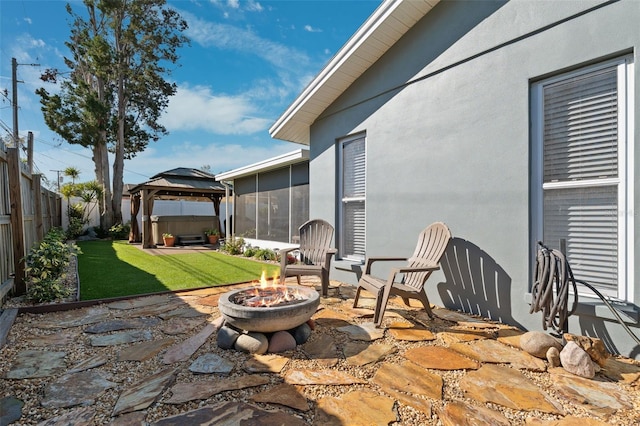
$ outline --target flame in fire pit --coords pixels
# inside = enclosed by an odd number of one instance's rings
[[[271,284],[268,283],[265,271],[263,271],[260,281],[260,285],[248,290],[238,293],[234,298],[233,302],[240,305],[251,307],[270,307],[288,304],[296,303],[296,301],[306,300],[306,296],[297,290],[285,285],[281,285],[276,281],[277,275],[271,280]]]

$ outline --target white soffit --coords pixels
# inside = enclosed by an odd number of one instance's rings
[[[306,149],[300,149],[285,154],[242,167],[227,172],[216,174],[214,178],[218,181],[230,181],[239,178],[284,167],[290,165],[306,161],[309,159],[309,151]]]
[[[269,131],[273,138],[309,145],[310,141],[309,127],[325,109],[334,101],[416,23],[430,11],[440,0],[385,0],[310,83],[271,127]]]

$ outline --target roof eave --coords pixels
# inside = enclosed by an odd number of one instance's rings
[[[342,92],[328,97],[326,93],[327,82],[333,78],[340,79],[344,90],[358,78],[419,20],[428,13],[441,0],[387,0],[382,3],[312,81],[305,88],[302,92],[269,129],[270,137],[306,145],[310,145],[310,127],[318,117]],[[366,45],[374,43],[374,35],[385,23],[392,19],[407,21],[407,15],[403,13],[402,7],[405,2],[414,6],[419,5],[418,14],[411,16],[406,29],[397,32],[395,39],[392,44],[383,49],[378,43],[374,47]],[[356,66],[357,72],[354,73],[353,63],[350,69],[349,76],[341,72],[358,50],[363,47],[367,47],[376,53],[369,65]],[[315,98],[324,88],[323,101],[316,100],[314,110],[309,106]],[[322,112],[317,108],[321,104]]]

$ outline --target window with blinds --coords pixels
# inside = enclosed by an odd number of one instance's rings
[[[365,207],[366,173],[366,152],[365,137],[362,135],[357,137],[344,140],[340,142],[340,160],[341,186],[340,239],[340,256],[345,259],[358,260],[364,260],[365,256]]]
[[[624,297],[625,259],[624,213],[626,209],[625,156],[627,118],[625,108],[627,99],[625,69],[626,60],[618,60],[535,84],[541,109],[534,122],[538,121],[540,140],[538,141],[542,189],[539,202],[540,206],[542,240],[547,246],[565,249],[568,260],[577,279],[587,281],[609,296]]]

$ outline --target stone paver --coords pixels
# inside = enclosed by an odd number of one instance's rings
[[[193,383],[179,383],[173,386],[170,390],[172,396],[163,402],[167,404],[181,404],[189,401],[206,399],[219,393],[231,390],[235,390],[264,385],[270,382],[267,377],[254,375],[242,376],[238,378],[228,378],[212,380],[200,381]]]
[[[171,364],[179,361],[183,361],[191,357],[195,352],[209,337],[216,329],[215,325],[211,324],[207,324],[200,332],[184,341],[168,349],[163,358],[163,364]]]
[[[137,383],[120,394],[112,414],[114,416],[124,413],[140,410],[146,408],[159,398],[160,394],[175,380],[176,371],[171,368],[167,368]]]
[[[151,424],[153,426],[194,425],[277,425],[298,426],[307,425],[304,421],[295,416],[280,412],[274,412],[263,410],[249,404],[241,402],[228,402],[206,407],[205,407],[168,417]]]
[[[479,340],[465,343],[453,343],[450,348],[465,355],[484,363],[509,363],[516,367],[536,371],[546,371],[546,366],[544,361],[529,354],[523,351],[503,344],[495,340]]]
[[[318,402],[316,412],[316,423],[324,425],[343,425],[358,426],[387,425],[391,422],[396,420],[396,416],[393,411],[394,399],[377,394],[372,391],[354,391],[340,397],[329,397],[321,398]]]
[[[47,386],[44,391],[44,397],[41,402],[43,407],[62,408],[71,407],[80,405],[85,406],[93,404],[101,393],[105,390],[116,386],[116,383],[110,381],[97,371],[84,371],[82,372],[68,374],[61,377]]]
[[[220,295],[230,288],[216,288],[137,298],[91,307],[33,317],[28,320],[42,330],[27,336],[10,336],[9,342],[29,342],[28,350],[6,352],[11,364],[0,379],[0,398],[0,424],[34,424],[29,412],[37,404],[51,415],[39,425],[83,425],[107,423],[111,426],[189,424],[310,424],[334,425],[415,424],[402,416],[408,406],[424,418],[421,424],[466,425],[495,425],[518,424],[536,425],[595,426],[612,423],[619,424],[620,413],[640,425],[640,365],[603,354],[598,341],[580,339],[583,345],[594,348],[602,369],[593,380],[577,377],[558,367],[546,371],[547,363],[519,349],[521,330],[435,307],[435,318],[429,318],[420,306],[405,307],[397,297],[392,301],[383,328],[374,327],[371,310],[352,308],[354,290],[332,282],[331,298],[322,298],[320,307],[309,324],[312,329],[308,342],[285,354],[254,355],[230,351],[219,354],[216,350],[216,332],[222,325],[222,317],[213,315]],[[122,377],[122,370],[143,371],[151,364],[155,372],[134,381]],[[106,420],[98,411],[104,394],[112,398]],[[565,414],[563,407],[577,407],[582,418]],[[450,393],[448,380],[456,380],[462,392]],[[55,349],[78,344],[79,352],[68,353]],[[23,382],[37,391],[31,396],[21,391]],[[359,369],[356,375],[339,370],[345,365]],[[318,386],[329,386],[326,397],[316,391]],[[136,336],[150,339],[135,343]],[[543,375],[542,381],[529,379]],[[217,402],[231,397],[233,402]],[[507,406],[505,414],[497,410]],[[158,418],[159,411],[168,417]]]
[[[22,351],[17,355],[15,363],[7,373],[6,377],[10,379],[21,379],[45,377],[51,376],[65,367],[64,359],[67,352],[48,351],[28,350]]]
[[[439,375],[430,372],[412,362],[406,361],[401,364],[383,364],[374,375],[373,382],[377,384],[384,390],[391,389],[395,391],[400,391],[415,395],[420,395],[435,399],[442,399],[443,381]]]
[[[395,346],[384,344],[373,344],[358,342],[349,342],[344,345],[343,351],[347,364],[357,366],[362,366],[383,360],[387,356],[397,352],[397,348]]]
[[[476,369],[480,367],[479,363],[455,351],[448,348],[437,346],[428,346],[410,349],[406,351],[404,357],[423,367],[440,370],[449,370]]]
[[[467,396],[481,402],[490,402],[518,410],[532,411],[536,410],[547,413],[563,414],[562,408],[536,386],[519,371],[509,367],[487,364],[477,370],[468,372],[460,381],[460,386]]]
[[[304,387],[291,385],[286,383],[282,383],[257,394],[251,397],[250,399],[255,402],[277,404],[293,408],[299,411],[306,411],[310,409],[309,403],[302,393],[302,388]]]

